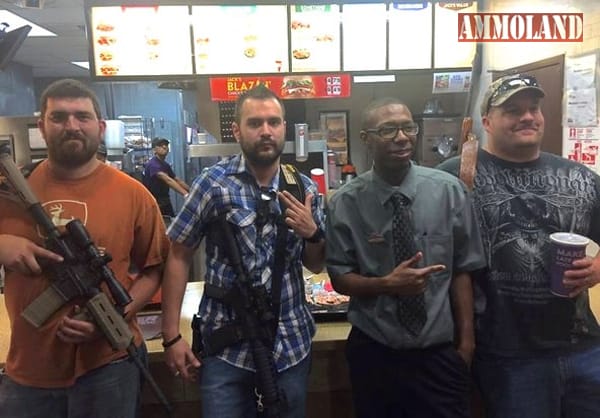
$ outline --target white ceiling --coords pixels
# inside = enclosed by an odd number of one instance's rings
[[[15,5],[19,1],[11,0],[0,0],[0,8],[8,10],[57,34],[57,37],[28,37],[16,53],[13,61],[28,65],[33,68],[33,77],[84,77],[89,76],[89,70],[71,64],[72,61],[88,61],[88,48],[85,30],[84,0],[44,0],[42,9],[32,8],[21,8]]]

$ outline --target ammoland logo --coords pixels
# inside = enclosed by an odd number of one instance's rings
[[[458,13],[458,42],[583,42],[583,13],[470,13]]]

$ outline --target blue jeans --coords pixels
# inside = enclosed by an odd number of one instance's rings
[[[522,359],[504,358],[476,355],[474,362],[474,370],[486,407],[486,418],[510,418],[514,417],[541,418],[600,418],[600,345],[594,347],[565,354]]]
[[[15,382],[6,375],[0,375],[0,417],[37,418],[136,418],[139,406],[141,374],[131,359],[122,359],[91,371],[77,379],[74,385],[66,388],[50,389],[30,387],[21,385]],[[145,350],[139,356],[144,357]]]
[[[234,418],[247,418],[256,417],[256,398],[254,394],[255,382],[254,373],[234,366],[214,356],[203,359],[200,371],[200,385],[202,404],[202,417]],[[277,383],[279,390],[285,393],[287,406],[281,415],[281,418],[306,418],[306,397],[308,378],[311,363],[309,355],[295,366],[280,373],[277,378]]]

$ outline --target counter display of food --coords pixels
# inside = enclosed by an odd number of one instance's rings
[[[330,281],[328,275],[324,273],[315,275],[305,274],[305,290],[307,303],[314,317],[316,322],[345,321],[350,299],[349,296],[339,294],[333,289]]]

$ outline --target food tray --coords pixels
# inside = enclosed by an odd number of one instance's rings
[[[317,322],[337,320],[345,320],[349,303],[349,297],[339,294],[333,290],[329,281],[317,282],[311,282],[309,277],[305,283],[306,297],[307,303],[314,317]]]

